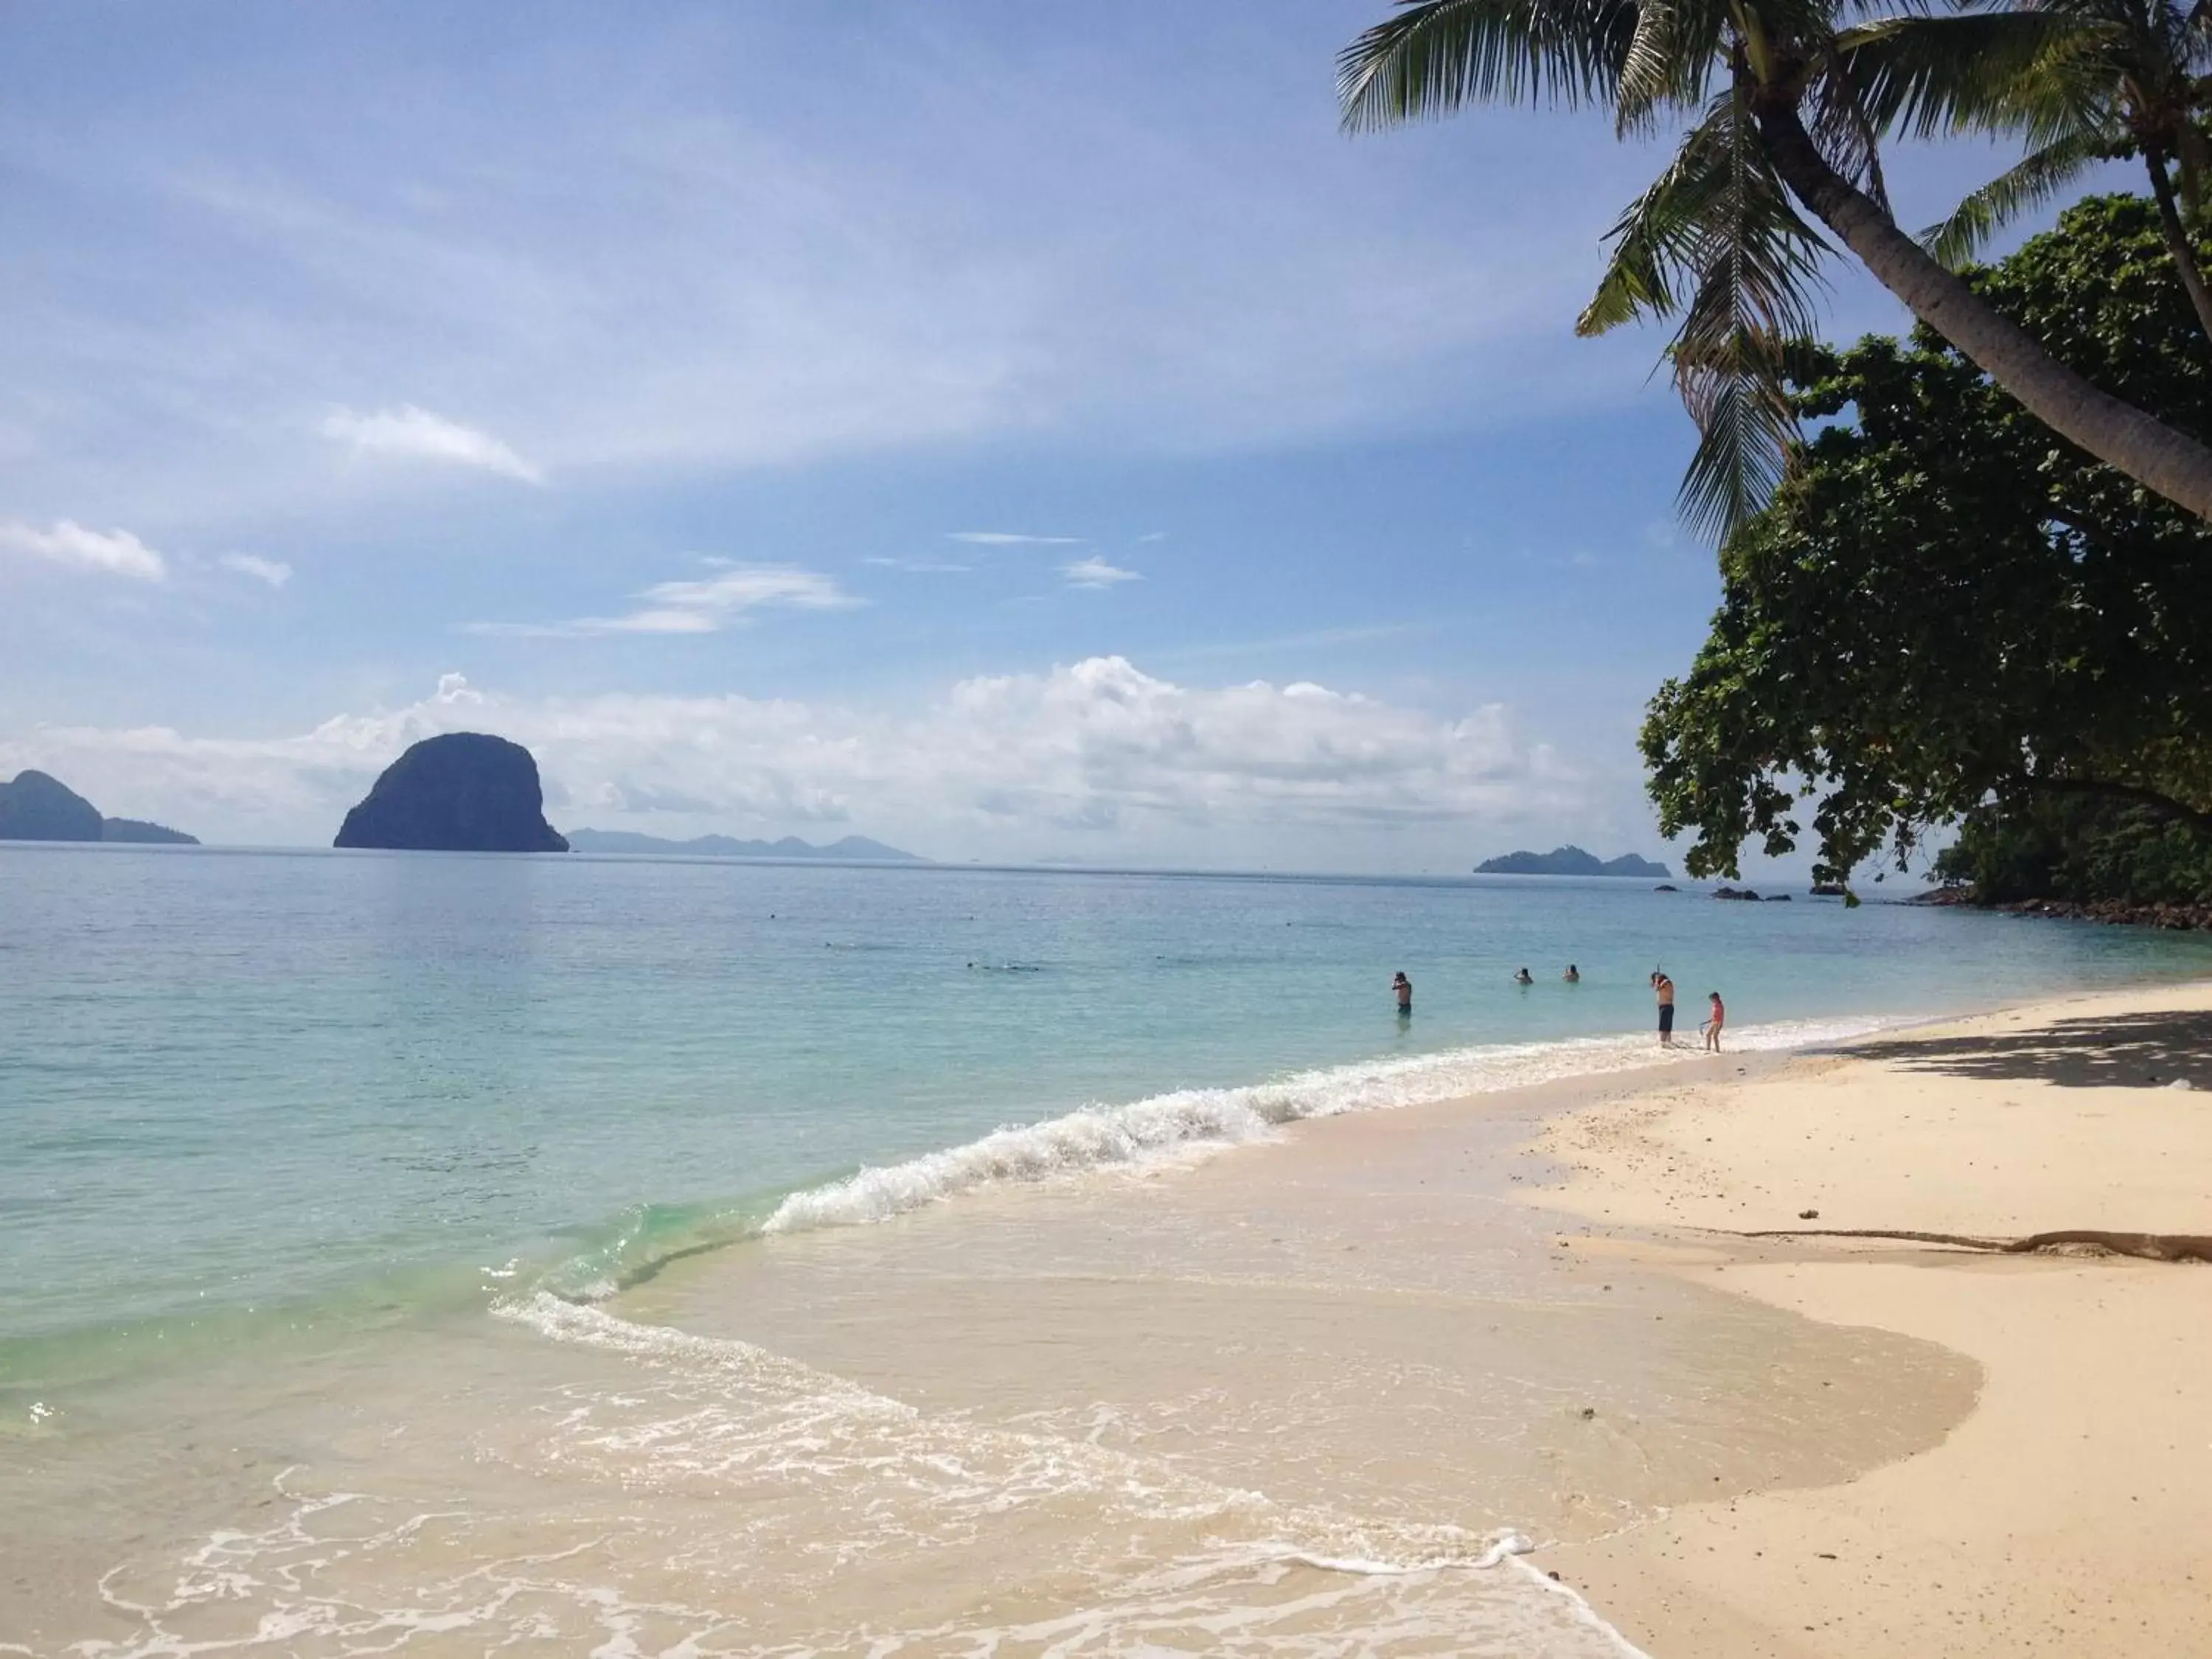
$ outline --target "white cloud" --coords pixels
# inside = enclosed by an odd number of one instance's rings
[[[1086,588],[1103,588],[1127,582],[1144,580],[1139,573],[1115,566],[1101,557],[1091,556],[1061,566],[1061,574],[1071,586]]]
[[[988,531],[948,532],[948,539],[974,544],[990,546],[1063,546],[1081,544],[1083,538]]]
[[[218,562],[222,568],[261,581],[273,588],[281,588],[289,582],[294,574],[292,567],[286,562],[244,553],[230,553],[222,556]]]
[[[970,574],[975,567],[963,562],[874,556],[865,557],[862,562],[872,566],[915,574]]]
[[[336,441],[350,444],[357,453],[372,453],[483,469],[533,483],[543,483],[544,475],[497,437],[410,404],[365,415],[343,407],[333,410],[320,424],[322,434]]]
[[[1451,719],[1309,684],[1183,687],[1109,656],[1033,673],[969,678],[914,709],[877,710],[775,700],[627,695],[534,701],[481,691],[451,672],[431,697],[395,712],[336,717],[299,736],[275,739],[192,738],[167,728],[41,728],[0,746],[0,773],[36,765],[59,775],[109,810],[152,817],[213,839],[324,841],[377,773],[410,742],[450,729],[495,731],[530,747],[539,760],[558,824],[682,830],[805,832],[810,825],[845,823],[939,856],[1030,856],[1079,843],[1118,854],[1190,858],[1231,865],[1375,866],[1380,849],[1413,848],[1443,867],[1464,868],[1468,848],[1505,842],[1535,813],[1557,817],[1587,807],[1588,787],[1541,746],[1524,743],[1498,705]]]
[[[168,570],[164,556],[129,532],[118,529],[101,533],[64,518],[45,531],[19,521],[0,524],[0,550],[12,551],[79,569],[122,575],[149,581],[164,580]]]
[[[860,604],[827,574],[789,566],[716,562],[718,574],[702,580],[666,581],[653,585],[635,596],[642,604],[621,616],[586,617],[549,623],[483,622],[464,624],[463,631],[491,636],[562,638],[630,634],[664,635],[708,635],[743,623],[750,611],[770,608],[821,610],[845,608]]]

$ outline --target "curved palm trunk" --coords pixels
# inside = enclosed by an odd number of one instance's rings
[[[2206,282],[2179,214],[2164,159],[2148,154],[2145,157],[2166,241],[2178,272],[2208,338],[2212,338],[2212,290],[2208,290]]]
[[[1762,102],[1755,112],[1760,135],[1777,170],[1792,191],[1850,248],[1883,285],[2054,432],[2202,518],[2212,519],[2212,448],[2093,386],[1976,295],[1964,281],[1944,268],[1898,228],[1892,217],[1834,171],[1806,131],[1794,102]]]

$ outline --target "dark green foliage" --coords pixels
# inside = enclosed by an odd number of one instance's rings
[[[2136,904],[2191,904],[2212,901],[2212,836],[2165,813],[2138,805],[2081,797],[2061,797],[1980,808],[1966,816],[1957,842],[1938,856],[1935,868],[1940,880],[1972,886],[1978,899],[1997,903],[2033,899],[2059,899],[2084,904],[2114,899]]]
[[[2053,436],[1955,352],[1923,330],[1905,342],[1871,336],[1844,352],[1806,347],[1790,366],[1801,417],[1830,423],[1799,448],[1778,498],[1723,549],[1723,604],[1687,677],[1666,682],[1651,704],[1642,744],[1665,832],[1696,831],[1691,873],[1733,875],[1746,840],[1778,855],[1797,846],[1808,800],[1821,873],[1840,874],[1887,849],[1901,865],[1926,833],[1994,799],[2012,806],[2051,795],[2132,799],[2174,819],[2212,807],[2212,528]],[[2086,201],[2002,264],[1973,274],[1979,290],[2099,385],[2196,434],[2212,431],[2212,356],[2165,252],[2153,205],[2132,198]]]

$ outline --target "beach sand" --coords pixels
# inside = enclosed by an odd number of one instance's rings
[[[1814,1224],[2007,1234],[2056,1226],[2212,1231],[2212,986],[2027,1008],[1816,1054],[1695,1054],[1469,1098],[1308,1121],[1257,1144],[1061,1181],[999,1183],[868,1226],[833,1226],[682,1259],[598,1308],[526,1297],[499,1319],[472,1313],[79,1399],[0,1452],[0,1651],[459,1654],[489,1650],[951,1655],[1218,1653],[1620,1659],[1607,1620],[1657,1659],[1746,1656],[2212,1655],[2212,1268],[2135,1261],[1999,1257],[1869,1241],[1734,1238],[1719,1231]],[[1489,1542],[1510,1528],[1544,1544],[1534,1558],[1493,1561]]]
[[[1844,1483],[1691,1504],[1601,1540],[1549,1550],[1542,1558],[1638,1643],[1661,1656],[2212,1656],[2212,1267],[2112,1257],[1998,1256],[1905,1243],[1844,1239],[1730,1240],[1707,1231],[1822,1226],[2006,1236],[2060,1229],[2212,1233],[2212,987],[2090,997],[2008,1011],[1800,1060],[1763,1077],[1675,1085],[1556,1117],[1536,1144],[1568,1169],[1565,1183],[1530,1195],[1596,1224],[1577,1247],[1603,1259],[1667,1264],[1675,1274],[1830,1323],[1916,1336],[1971,1358],[1983,1377],[1974,1410],[1939,1446]]]

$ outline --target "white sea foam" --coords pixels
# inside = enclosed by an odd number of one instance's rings
[[[790,1194],[763,1225],[765,1232],[781,1233],[881,1221],[959,1194],[1000,1183],[1037,1182],[1102,1169],[1151,1164],[1266,1139],[1286,1124],[1310,1118],[1402,1107],[1656,1065],[1701,1063],[1706,1057],[1695,1048],[1658,1052],[1647,1035],[1477,1047],[1301,1072],[1273,1081],[1242,1087],[1175,1091],[1119,1106],[1097,1105],[1033,1124],[1006,1127],[970,1142],[892,1164],[866,1168],[841,1181]],[[1861,1018],[1773,1023],[1730,1032],[1730,1052],[1775,1051],[1815,1046],[1863,1036],[1893,1022]]]

